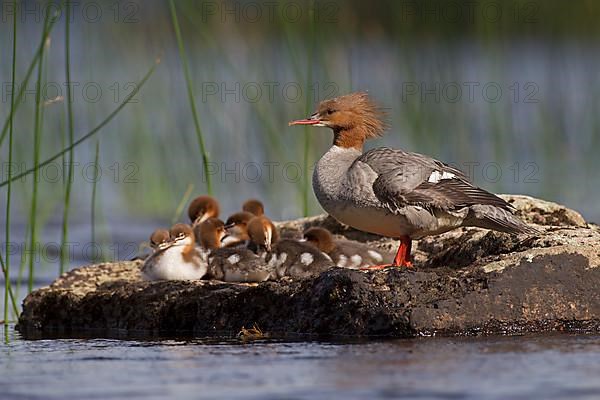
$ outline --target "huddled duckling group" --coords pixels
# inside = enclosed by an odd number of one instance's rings
[[[170,230],[157,229],[150,236],[151,255],[146,259],[142,268],[142,275],[147,280],[179,280],[212,279],[230,282],[259,282],[287,277],[298,278],[320,273],[331,267],[358,268],[390,261],[392,256],[359,242],[335,239],[329,230],[318,227],[306,229],[302,239],[281,236],[276,226],[264,214],[264,205],[258,200],[252,199],[245,202],[241,210],[230,215],[224,223],[219,217],[220,211],[219,203],[211,196],[199,196],[190,203],[188,210],[189,224],[177,223]]]

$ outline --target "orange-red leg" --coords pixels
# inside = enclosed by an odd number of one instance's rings
[[[401,236],[400,239],[401,243],[400,244],[397,252],[392,264],[377,265],[366,267],[360,269],[369,270],[378,270],[390,267],[403,267],[412,268],[413,266],[411,260],[410,262],[411,254],[410,256],[412,243],[410,236]]]

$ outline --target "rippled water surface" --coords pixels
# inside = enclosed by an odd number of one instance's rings
[[[178,398],[327,399],[332,398],[357,399],[390,398],[448,399],[470,398],[475,399],[600,399],[600,337],[567,335],[487,338],[426,338],[422,339],[344,343],[332,342],[263,342],[243,343],[235,341],[175,340],[154,341],[91,339],[23,340],[11,327],[7,335],[9,342],[2,345],[0,384],[3,399],[133,399]]]

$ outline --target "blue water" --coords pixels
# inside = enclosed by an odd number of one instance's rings
[[[166,398],[189,399],[205,398],[218,399],[367,399],[390,398],[440,399],[600,399],[600,336],[566,335],[547,335],[528,337],[461,338],[428,338],[366,342],[282,342],[278,341],[245,343],[233,340],[117,340],[95,339],[24,340],[10,327],[8,333],[8,344],[0,345],[0,384],[3,399],[153,399]]]

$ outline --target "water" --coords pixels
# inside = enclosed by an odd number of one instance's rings
[[[172,398],[328,399],[333,398],[356,399],[394,398],[439,399],[600,399],[600,336],[566,335],[547,335],[524,337],[460,338],[431,338],[362,342],[265,342],[243,343],[231,340],[124,340],[88,339],[24,340],[10,327],[9,343],[0,346],[2,355],[0,381],[4,399],[73,399],[100,398],[104,399],[141,398],[147,399]]]

